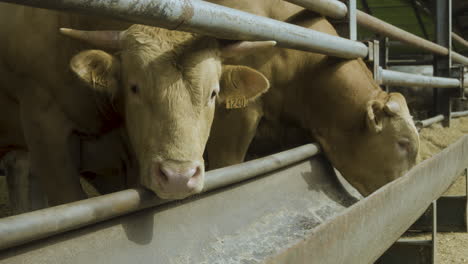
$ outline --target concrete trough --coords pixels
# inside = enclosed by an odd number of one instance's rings
[[[47,238],[9,248],[0,252],[0,263],[246,263],[372,263],[387,249],[422,215],[426,208],[446,190],[468,164],[468,136],[465,136],[445,150],[415,167],[404,176],[385,186],[368,197],[359,201],[353,189],[349,188],[335,172],[326,159],[319,155],[261,175],[255,178],[216,190],[182,201],[165,204],[67,232],[58,233]]]
[[[329,163],[321,156],[314,157],[247,181],[185,200],[155,207],[69,232],[61,233],[51,237],[1,251],[0,256],[0,263],[227,263],[262,263],[275,254],[305,238],[313,229],[341,212],[355,202],[357,198],[344,189]]]

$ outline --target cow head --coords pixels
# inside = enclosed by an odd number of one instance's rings
[[[365,123],[359,135],[352,138],[347,145],[347,151],[341,155],[341,160],[336,163],[341,166],[340,170],[349,182],[364,195],[368,195],[389,182],[403,175],[415,164],[419,148],[419,136],[417,130],[411,117],[404,97],[398,93],[382,93],[383,97],[368,101],[364,115]]]
[[[70,64],[73,72],[90,87],[120,102],[118,111],[124,121],[131,145],[139,163],[141,184],[155,192],[159,197],[167,199],[179,199],[201,191],[204,180],[204,163],[202,155],[208,138],[214,114],[216,100],[226,100],[234,97],[252,98],[266,91],[269,86],[268,80],[260,73],[248,67],[222,66],[221,62],[224,57],[239,55],[262,47],[275,45],[275,42],[237,42],[233,44],[222,44],[214,38],[196,36],[192,34],[138,25],[134,25],[122,32],[90,32],[67,29],[61,29],[62,33],[88,42],[101,47],[118,50],[114,55],[101,50],[86,50],[73,57]],[[220,81],[235,82],[235,89],[220,89]],[[248,86],[244,80],[249,80]]]

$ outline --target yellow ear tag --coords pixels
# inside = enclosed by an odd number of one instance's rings
[[[229,109],[233,109],[242,108],[246,107],[247,103],[245,96],[239,96],[235,97],[230,97],[226,99],[226,108]]]

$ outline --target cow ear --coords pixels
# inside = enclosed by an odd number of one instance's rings
[[[120,77],[120,63],[117,58],[101,50],[88,50],[79,53],[72,58],[70,64],[71,70],[77,75],[80,80],[84,81],[87,85],[96,90],[112,94],[116,94]]]
[[[268,91],[270,85],[268,79],[261,73],[251,68],[244,66],[239,66],[227,65],[223,66],[223,70],[220,83],[221,90],[218,98],[218,102],[225,103],[227,108],[241,108],[247,106],[247,104],[255,99],[264,93]]]
[[[371,100],[367,103],[366,116],[366,120],[367,126],[370,131],[374,133],[378,133],[382,131],[383,127],[383,109],[384,105],[381,101],[377,100]]]

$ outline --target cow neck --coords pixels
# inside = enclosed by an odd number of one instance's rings
[[[124,113],[123,108],[122,95],[120,94],[115,95],[111,96],[107,94],[94,93],[94,99],[96,106],[103,121],[103,125],[101,128],[100,133],[106,133],[121,126],[122,126]]]
[[[317,78],[311,81],[313,87],[305,90],[303,98],[312,98],[312,103],[308,102],[304,102],[304,106],[307,110],[304,116],[307,124],[312,131],[314,135],[336,144],[346,144],[346,140],[352,136],[365,132],[366,126],[365,120],[367,104],[370,100],[382,97],[386,95],[372,78],[371,74],[362,60],[342,61],[331,59],[326,67],[322,67],[318,72],[310,78]]]

